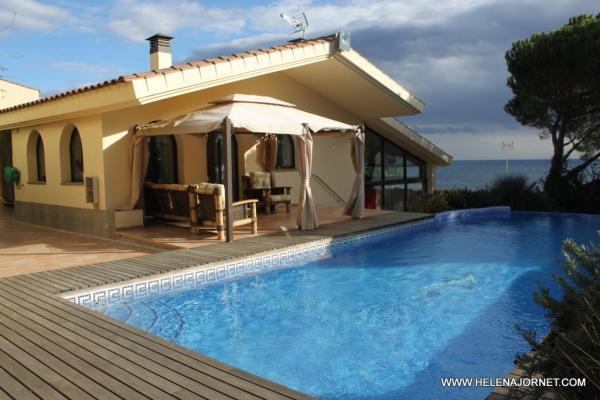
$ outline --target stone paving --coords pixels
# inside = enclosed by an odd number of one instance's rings
[[[40,226],[21,223],[14,221],[14,209],[0,205],[0,278],[10,276],[70,267],[106,261],[114,261],[153,253],[157,251],[152,249],[111,240],[93,237],[46,228]]]

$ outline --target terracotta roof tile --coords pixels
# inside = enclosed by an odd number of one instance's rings
[[[201,66],[212,65],[246,57],[253,57],[262,54],[267,54],[289,49],[305,47],[320,43],[327,43],[335,40],[335,34],[312,39],[297,39],[286,44],[256,50],[252,50],[227,56],[216,57],[174,65],[165,69],[142,72],[121,76],[115,79],[109,80],[103,82],[74,89],[39,99],[34,101],[21,104],[0,110],[1,114],[67,97],[73,95],[127,82],[138,79],[181,71]]]

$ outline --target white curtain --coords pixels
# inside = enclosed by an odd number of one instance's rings
[[[352,191],[349,199],[344,210],[344,215],[350,215],[354,218],[359,219],[363,217],[364,203],[364,164],[365,142],[365,138],[364,129],[361,127],[356,133],[352,139],[351,155],[356,175]]]
[[[303,124],[304,130],[304,134],[298,137],[299,152],[300,158],[299,162],[300,184],[300,189],[298,205],[297,222],[298,228],[302,230],[312,230],[318,228],[316,209],[310,185],[310,179],[312,171],[312,163],[313,141],[308,124]]]

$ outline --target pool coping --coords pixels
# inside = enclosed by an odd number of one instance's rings
[[[331,248],[337,246],[361,240],[393,234],[399,231],[410,229],[421,225],[467,218],[510,215],[511,211],[510,207],[494,207],[450,211],[437,214],[431,218],[421,219],[412,222],[384,227],[372,230],[355,232],[346,235],[316,240],[275,250],[255,253],[248,256],[234,259],[194,265],[180,270],[165,272],[111,284],[61,293],[61,297],[78,304],[93,308],[107,304],[181,290],[191,287],[237,278],[241,276],[259,273],[297,265],[298,261],[322,256]]]
[[[183,290],[190,288],[262,273],[274,270],[295,267],[301,262],[313,260],[326,254],[331,248],[367,239],[379,238],[395,234],[395,233],[438,222],[438,218],[434,217],[397,225],[335,237],[311,241],[307,243],[291,246],[276,250],[255,253],[251,255],[230,260],[199,264],[184,269],[166,272],[111,284],[61,293],[60,296],[69,301],[94,309],[99,306],[113,303]]]

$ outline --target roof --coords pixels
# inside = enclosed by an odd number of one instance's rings
[[[213,65],[242,59],[246,57],[253,57],[260,54],[264,54],[275,53],[285,49],[293,49],[306,47],[321,43],[333,43],[336,39],[334,34],[313,39],[303,40],[297,40],[284,45],[258,49],[239,53],[235,53],[229,56],[223,56],[179,64],[163,69],[131,74],[91,85],[85,86],[42,98],[38,100],[21,104],[0,110],[0,114],[5,113],[43,103],[45,103],[81,93],[88,92],[109,86],[121,84],[139,79],[179,72],[205,65]]]

